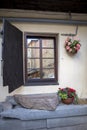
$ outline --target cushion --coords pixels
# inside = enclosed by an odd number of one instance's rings
[[[59,102],[58,101],[58,97],[56,93],[50,93],[46,94],[40,94],[26,95],[14,95],[14,97],[17,103],[21,104],[23,107],[32,109],[36,109],[51,110],[55,110]]]

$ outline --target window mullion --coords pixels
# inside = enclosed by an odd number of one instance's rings
[[[42,80],[42,39],[40,39],[40,77]]]

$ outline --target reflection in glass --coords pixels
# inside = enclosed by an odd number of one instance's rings
[[[27,59],[27,68],[40,68],[40,60],[38,59]]]
[[[28,79],[36,79],[40,78],[40,72],[38,68],[31,68],[27,70],[27,73]]]
[[[54,78],[54,39],[42,38],[38,39],[40,38],[28,38],[27,41],[27,75],[28,79],[39,79],[37,78],[41,79],[42,77],[42,79],[47,78]]]
[[[43,68],[54,68],[54,59],[44,59],[42,60]]]
[[[43,78],[43,79],[48,78],[54,78],[54,69],[43,69],[43,75],[44,73]]]
[[[52,39],[43,39],[42,42],[42,47],[54,48],[54,40]]]
[[[32,38],[28,38],[30,39],[27,39],[27,47],[39,47],[40,43],[39,45],[39,39]]]
[[[27,48],[27,58],[39,58],[40,57],[40,53],[39,49],[35,48]]]
[[[42,49],[42,58],[54,58],[54,49]]]

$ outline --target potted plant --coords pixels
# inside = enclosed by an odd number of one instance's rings
[[[67,37],[65,41],[65,48],[68,53],[74,54],[78,52],[81,46],[80,41],[80,40],[75,37],[71,39],[70,37]]]
[[[63,103],[69,104],[73,102],[75,104],[79,103],[78,102],[78,98],[76,92],[76,90],[72,88],[66,87],[64,88],[59,88],[58,93],[57,93],[61,99]]]

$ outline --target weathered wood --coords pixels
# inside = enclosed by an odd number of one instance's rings
[[[18,29],[12,25],[7,21],[5,19],[4,23],[3,38],[3,63],[4,61],[3,66],[3,84],[4,86],[8,85],[9,87],[9,92],[10,92],[22,85],[23,85],[23,52],[22,45],[23,47],[22,42],[22,32]]]

